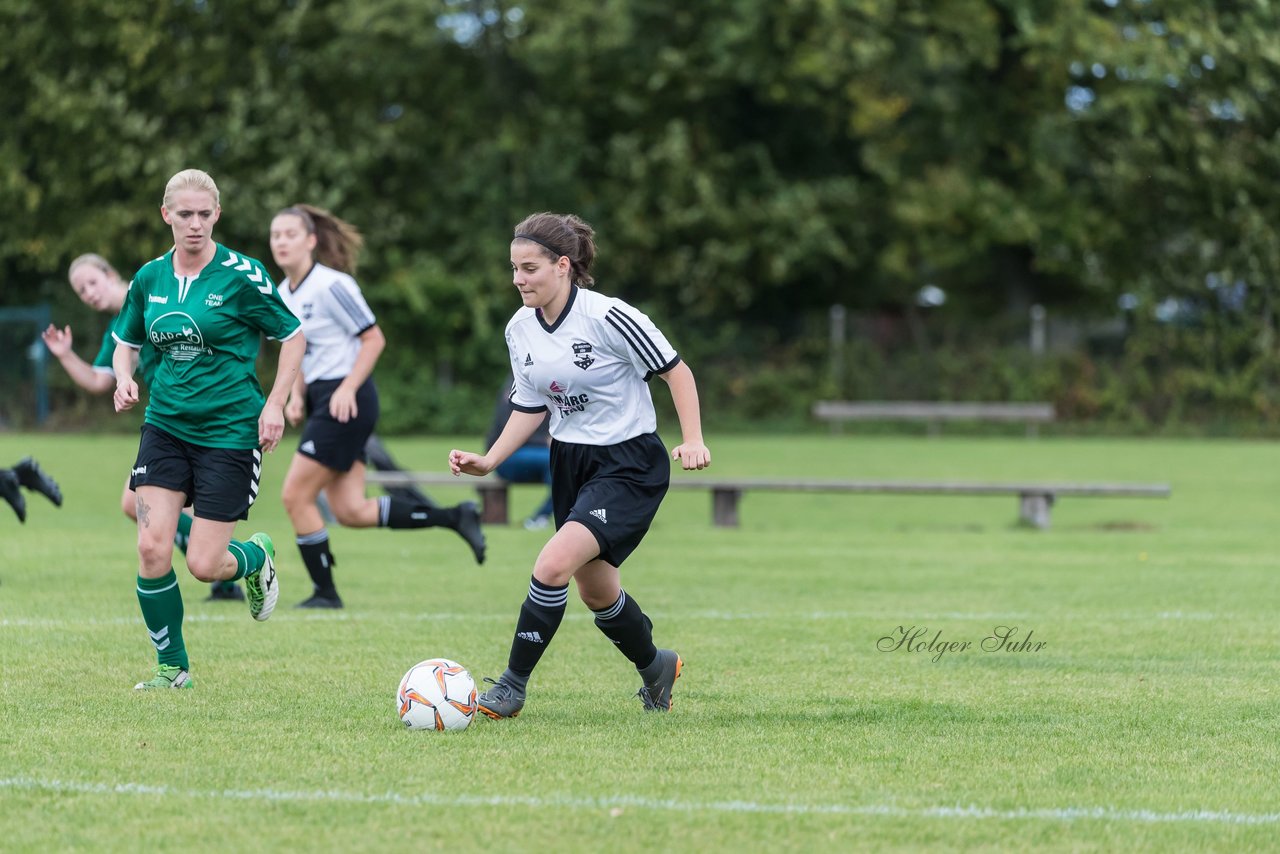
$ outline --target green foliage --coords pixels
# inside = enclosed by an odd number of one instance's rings
[[[118,0],[0,1],[0,26],[9,36],[0,67],[0,273],[6,305],[52,300],[56,317],[74,316],[63,271],[77,253],[98,250],[128,272],[169,245],[155,209],[168,174],[191,165],[209,169],[224,191],[220,240],[266,260],[265,229],[274,210],[299,199],[330,207],[365,230],[369,244],[359,277],[393,345],[379,369],[390,411],[405,428],[484,422],[453,387],[496,385],[505,365],[502,326],[516,304],[508,287],[506,246],[511,225],[531,210],[576,210],[599,228],[601,289],[644,306],[682,348],[713,362],[740,363],[702,343],[750,341],[792,389],[806,378],[784,368],[818,345],[798,340],[807,318],[838,302],[856,311],[906,312],[926,282],[947,291],[949,312],[972,321],[998,321],[1036,302],[1079,316],[1111,313],[1120,294],[1134,294],[1146,307],[1242,282],[1249,294],[1236,361],[1265,365],[1275,358],[1280,202],[1264,190],[1280,178],[1275,136],[1280,33],[1271,4],[1042,3],[1035,0],[847,0],[670,2],[325,0],[129,3]],[[991,387],[1008,386],[1007,368],[975,352],[946,363],[985,365]]]

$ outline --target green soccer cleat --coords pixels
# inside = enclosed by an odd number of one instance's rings
[[[274,545],[269,535],[261,531],[250,536],[249,541],[259,546],[265,554],[264,566],[257,572],[244,578],[245,586],[251,615],[256,620],[265,622],[271,615],[279,598],[279,584],[274,565]]]
[[[136,684],[134,690],[168,689],[190,689],[194,687],[193,679],[187,670],[175,665],[158,665],[155,669],[155,675],[152,679]]]

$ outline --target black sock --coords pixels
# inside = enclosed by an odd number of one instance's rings
[[[379,503],[379,526],[394,529],[411,529],[441,526],[451,528],[457,528],[459,515],[457,508],[443,508],[417,503],[394,496],[383,496],[378,499]]]
[[[338,598],[332,574],[332,569],[335,562],[330,550],[328,533],[325,527],[314,533],[298,536],[296,540],[302,559],[315,588],[316,594],[329,598]]]
[[[568,585],[557,587],[545,586],[532,577],[528,595],[522,604],[509,656],[508,669],[513,673],[527,679],[532,672],[561,623],[566,608],[568,593]]]
[[[595,624],[639,670],[651,664],[658,653],[652,639],[652,624],[636,602],[621,590],[618,600],[607,608],[595,611]]]

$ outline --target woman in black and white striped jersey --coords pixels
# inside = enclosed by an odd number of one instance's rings
[[[284,483],[282,497],[294,527],[297,545],[314,586],[313,595],[299,605],[308,608],[342,608],[333,575],[334,562],[325,521],[315,503],[322,490],[337,522],[348,527],[384,527],[398,529],[445,527],[455,531],[467,541],[478,563],[483,563],[486,545],[475,504],[469,501],[451,508],[431,506],[394,495],[372,498],[365,495],[366,445],[379,415],[378,396],[372,373],[386,341],[353,275],[363,240],[357,229],[326,210],[301,203],[278,212],[271,223],[270,244],[274,259],[286,276],[278,288],[285,303],[301,320],[308,344],[300,374],[285,409],[285,417],[295,426],[305,418],[305,425]]]
[[[595,250],[593,228],[576,216],[540,212],[516,225],[510,251],[514,282],[524,304],[507,325],[506,338],[515,381],[511,397],[513,410],[501,435],[484,456],[453,449],[448,460],[453,474],[487,475],[527,441],[550,410],[552,489],[556,532],[539,554],[514,633],[507,669],[479,699],[480,710],[493,719],[516,717],[524,706],[528,678],[557,630],[566,608],[569,580],[575,580],[581,600],[594,612],[596,625],[638,669],[642,684],[638,693],[646,710],[669,711],[673,686],[684,664],[676,651],[655,647],[650,620],[621,586],[619,567],[644,538],[669,486],[670,462],[656,430],[656,417],[647,381],[657,375],[670,387],[683,438],[670,455],[686,469],[704,469],[712,458],[702,438],[698,397],[693,374],[650,319],[623,301],[590,291]]]

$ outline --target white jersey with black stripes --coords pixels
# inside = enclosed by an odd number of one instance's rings
[[[361,346],[359,336],[377,323],[354,277],[317,262],[297,285],[286,278],[279,286],[279,292],[285,303],[301,321],[307,345],[302,368],[305,383],[346,378],[353,368]]]
[[[512,407],[527,412],[550,410],[550,434],[557,441],[600,446],[613,445],[656,430],[656,416],[647,382],[653,375],[667,372],[679,363],[679,356],[648,317],[623,301],[573,286],[566,307],[554,325],[548,325],[539,311],[525,307],[516,312],[505,331],[514,377]]]

